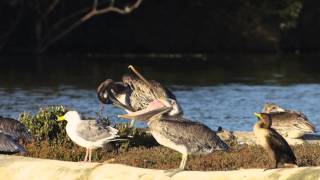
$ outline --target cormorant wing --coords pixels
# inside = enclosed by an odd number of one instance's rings
[[[275,129],[270,128],[269,135],[271,137],[267,138],[267,140],[268,142],[273,151],[278,152],[274,155],[279,156],[279,159],[281,159],[285,158],[294,162],[294,163],[296,162],[296,158],[291,148],[285,139],[278,133],[274,130]]]
[[[11,137],[8,135],[1,133],[0,134],[0,153],[6,153],[4,154],[11,153],[24,152],[24,153],[26,152],[24,148],[25,147],[23,147],[19,144]]]
[[[24,140],[29,142],[31,139],[31,137],[29,133],[28,132],[27,128],[20,122],[14,119],[1,117],[0,120],[0,133],[6,134],[10,136],[15,140],[20,139]]]

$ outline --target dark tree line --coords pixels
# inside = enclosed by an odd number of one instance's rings
[[[320,51],[318,44],[320,39],[317,33],[320,29],[319,2],[315,0],[244,0],[240,1],[228,0],[150,0],[146,1],[138,0],[80,0],[76,1],[70,0],[6,0],[0,2],[0,53],[16,52],[33,53],[56,52],[87,52],[120,53],[126,52],[133,53],[162,53],[183,52],[187,53],[200,52],[278,52],[282,51],[295,52],[299,51],[310,52]]]
[[[119,3],[115,0],[104,1],[94,0],[90,1],[52,0],[14,0],[12,1],[6,1],[1,3],[1,12],[5,12],[3,18],[6,23],[3,27],[1,39],[0,49],[4,48],[11,38],[14,33],[21,33],[22,36],[20,37],[22,42],[29,41],[26,51],[41,53],[45,52],[49,47],[57,42],[76,28],[85,22],[96,16],[108,13],[116,13],[124,15],[130,13],[140,6],[142,0],[135,0]],[[25,28],[25,29],[19,31],[18,27]]]

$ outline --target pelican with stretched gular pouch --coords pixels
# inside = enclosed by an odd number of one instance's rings
[[[150,103],[147,108],[140,111],[135,112],[123,115],[118,116],[122,118],[146,121],[150,130],[150,132],[159,144],[180,152],[182,155],[182,159],[179,168],[169,172],[170,176],[176,173],[185,169],[188,154],[207,154],[211,153],[216,150],[221,150],[225,151],[230,147],[218,137],[215,132],[205,125],[201,123],[188,120],[181,117],[173,119],[171,116],[164,115],[172,110],[172,103],[165,99],[160,99],[155,100]]]
[[[173,108],[165,114],[174,118],[178,118],[182,116],[183,112],[181,107],[176,99],[175,95],[167,88],[156,81],[152,80],[146,80],[134,67],[130,65],[129,68],[137,75],[124,75],[121,82],[115,82],[110,79],[106,80],[100,84],[97,90],[97,94],[99,99],[101,103],[106,104],[113,104],[124,109],[128,113],[142,110],[147,108],[149,104],[155,100],[160,98],[165,99],[170,103]],[[134,120],[131,121],[131,127],[135,121]]]

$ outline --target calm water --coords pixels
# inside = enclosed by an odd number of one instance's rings
[[[256,120],[251,113],[260,111],[264,102],[275,102],[286,108],[299,110],[305,113],[313,123],[320,129],[320,112],[318,108],[320,104],[320,85],[319,56],[300,56],[256,55],[182,56],[178,55],[167,57],[148,57],[142,56],[134,57],[130,55],[126,57],[84,56],[61,56],[30,58],[22,57],[0,57],[0,115],[17,118],[20,113],[24,111],[35,113],[39,107],[50,105],[63,105],[76,110],[87,116],[95,117],[99,107],[98,101],[96,97],[95,89],[100,82],[107,78],[119,80],[123,73],[128,73],[127,64],[134,64],[148,79],[155,79],[170,87],[176,95],[184,111],[187,118],[203,122],[215,130],[219,125],[232,130],[251,130],[253,124]],[[111,106],[106,106],[104,114],[117,121],[116,115],[124,112]]]

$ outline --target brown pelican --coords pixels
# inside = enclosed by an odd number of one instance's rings
[[[140,73],[131,66],[129,66],[136,74],[138,76],[130,75],[124,75],[121,82],[114,82],[110,79],[106,80],[100,84],[97,90],[97,94],[100,101],[105,104],[113,104],[124,109],[129,113],[137,111],[144,109],[154,100],[159,98],[168,99],[168,102],[170,102],[173,108],[165,114],[172,117],[179,117],[183,115],[181,107],[177,101],[175,95],[167,88],[156,81],[152,80],[147,81]],[[134,119],[131,123],[131,127],[134,123]]]
[[[284,138],[279,134],[271,127],[272,125],[272,116],[270,116],[270,114],[263,113],[257,114],[259,113],[255,113],[255,115],[258,119],[253,128],[253,131],[258,140],[260,145],[264,147],[268,153],[270,158],[275,162],[273,168],[277,168],[282,166],[285,167],[297,167],[296,160],[296,158],[292,150]]]
[[[82,147],[86,147],[86,154],[83,162],[91,162],[92,149],[96,149],[102,147],[109,142],[114,141],[121,140],[115,138],[119,137],[117,136],[118,130],[104,124],[99,122],[98,124],[96,120],[82,120],[78,112],[74,111],[68,111],[64,116],[58,117],[57,121],[67,120],[66,131],[69,137],[73,142]]]
[[[12,154],[20,152],[24,154],[27,151],[18,143],[19,139],[25,142],[29,142],[31,141],[31,137],[28,132],[27,128],[20,122],[14,119],[2,117],[0,115],[0,153],[3,154]]]
[[[283,136],[285,137],[294,138],[301,138],[304,134],[311,133],[315,133],[316,131],[315,127],[308,119],[303,113],[297,111],[291,110],[286,110],[277,105],[273,103],[266,103],[263,108],[262,111],[264,113],[269,113],[272,118],[273,122],[272,121],[273,127],[274,129]]]
[[[174,174],[185,169],[188,154],[207,154],[211,153],[216,150],[221,150],[225,151],[228,149],[228,145],[223,142],[216,134],[215,132],[205,125],[198,122],[194,122],[183,118],[173,118],[164,114],[172,110],[172,104],[166,100],[162,99],[158,99],[150,103],[147,108],[140,111],[135,112],[124,115],[119,115],[119,117],[129,119],[134,119],[138,120],[147,121],[151,133],[158,143],[162,145],[177,151],[182,154],[182,159],[179,168],[171,172],[170,171],[170,176]]]

